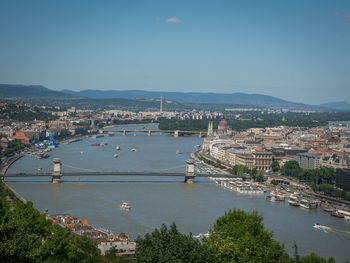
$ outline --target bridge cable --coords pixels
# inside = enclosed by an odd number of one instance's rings
[[[71,168],[85,171],[94,172],[98,172],[98,171],[90,169],[76,167],[72,166],[62,163],[62,167],[63,166]]]

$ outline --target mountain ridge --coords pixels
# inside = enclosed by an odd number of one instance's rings
[[[299,109],[315,109],[320,110],[318,105],[310,105],[292,102],[271,96],[262,94],[250,94],[237,92],[235,93],[193,92],[167,92],[155,91],[133,90],[90,90],[74,91],[65,89],[61,91],[76,96],[82,96],[90,98],[135,98],[142,99],[159,98],[162,94],[164,99],[175,101],[182,103],[197,103],[220,104],[227,104],[244,105],[260,107]]]
[[[156,91],[134,90],[86,90],[76,91],[65,89],[59,91],[49,89],[42,85],[0,84],[0,98],[7,99],[31,99],[35,100],[46,99],[50,99],[58,101],[67,100],[71,101],[81,99],[92,100],[118,99],[159,100],[160,96],[163,95],[163,100],[172,101],[179,103],[190,104],[192,103],[201,104],[225,105],[234,107],[242,105],[242,107],[258,107],[265,108],[280,109],[284,108],[294,110],[305,110],[328,111],[332,110],[341,111],[350,111],[350,103],[346,102],[331,102],[318,105],[314,105],[292,102],[272,96],[261,94],[251,94],[239,92],[231,93],[199,92],[168,92]]]

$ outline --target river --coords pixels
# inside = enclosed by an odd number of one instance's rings
[[[224,214],[229,209],[239,208],[249,212],[256,210],[263,215],[265,228],[273,232],[275,239],[284,244],[287,251],[293,253],[293,243],[297,244],[301,255],[309,254],[313,252],[323,257],[333,256],[338,263],[350,258],[350,223],[343,219],[334,218],[320,209],[308,210],[290,206],[286,203],[275,203],[267,202],[264,195],[254,195],[238,194],[219,187],[206,178],[197,178],[194,185],[183,184],[184,178],[178,177],[165,177],[110,176],[88,177],[81,176],[80,178],[71,177],[63,178],[62,184],[50,184],[50,178],[39,178],[5,179],[10,185],[27,200],[33,201],[35,207],[40,211],[48,209],[50,214],[68,214],[85,219],[94,227],[106,227],[115,232],[126,232],[132,239],[160,227],[163,222],[167,225],[175,222],[182,233],[206,233],[218,217]],[[202,140],[196,136],[174,138],[163,134],[153,134],[149,137],[144,133],[135,132],[124,136],[119,135],[100,138],[89,138],[69,144],[62,144],[51,152],[48,159],[39,160],[31,157],[25,157],[17,161],[9,168],[8,173],[25,173],[38,171],[51,172],[53,158],[60,158],[63,164],[63,171],[142,171],[185,172],[185,163],[191,153]],[[133,207],[129,213],[119,209],[121,202],[128,202]],[[329,227],[326,232],[312,227],[315,223]],[[107,147],[95,147],[90,145],[97,142],[108,142]],[[125,126],[117,128],[137,129],[141,127],[135,126]],[[130,148],[136,148],[137,152],[130,152]],[[117,152],[115,147],[120,146],[121,150]],[[118,152],[118,159],[112,156]],[[146,128],[155,129],[154,125]],[[175,154],[178,149],[182,154]]]

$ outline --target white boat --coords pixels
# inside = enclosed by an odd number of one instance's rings
[[[315,223],[313,227],[317,229],[320,229],[321,227],[322,226],[317,223]]]
[[[130,152],[136,152],[137,151],[136,148],[132,148],[131,150],[130,148]]]
[[[113,156],[114,158],[118,158],[118,154],[114,154]]]
[[[266,195],[266,200],[273,202],[277,201],[276,197],[272,195],[268,195],[267,197]]]
[[[120,150],[120,148],[117,144],[116,149],[116,150]]]
[[[209,238],[210,237],[210,233],[201,233],[192,237],[200,239],[203,238]]]
[[[180,154],[180,151],[178,150],[176,150],[176,154]]]
[[[273,191],[269,194],[274,197],[275,197],[275,201],[283,201],[285,200],[285,196],[280,193],[276,191]]]
[[[122,210],[129,211],[131,210],[131,207],[128,203],[124,202],[123,202],[120,207]]]
[[[350,221],[350,216],[344,216],[344,219],[348,221]]]

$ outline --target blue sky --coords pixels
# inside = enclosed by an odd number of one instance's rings
[[[133,89],[194,92],[215,92],[224,93],[241,92],[266,94],[292,101],[316,104],[332,101],[350,101],[350,1],[328,1],[316,0],[282,1],[278,0],[254,1],[219,1],[165,1],[103,0],[99,1],[75,0],[22,0],[0,0],[0,83],[23,84],[40,84],[54,90],[113,89],[124,90]]]

